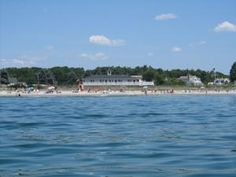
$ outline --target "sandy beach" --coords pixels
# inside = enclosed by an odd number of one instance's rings
[[[11,97],[25,96],[34,97],[55,96],[128,96],[155,95],[236,95],[236,90],[151,90],[145,91],[139,90],[115,91],[111,90],[93,91],[87,91],[89,90],[82,91],[77,91],[77,92],[70,90],[62,90],[57,92],[49,93],[48,94],[46,90],[34,91],[30,92],[20,91],[11,91],[3,90],[5,91],[0,91],[0,97]]]

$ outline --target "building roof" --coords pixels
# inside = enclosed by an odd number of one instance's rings
[[[92,76],[88,76],[83,79],[142,79],[142,76],[140,75],[135,75],[131,76],[127,75],[90,75]]]

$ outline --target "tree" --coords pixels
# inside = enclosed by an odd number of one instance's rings
[[[106,75],[108,70],[112,70],[111,71],[113,75],[142,75],[144,80],[149,81],[154,81],[158,85],[179,85],[183,84],[177,79],[181,76],[185,76],[189,74],[191,75],[195,75],[201,78],[201,79],[205,84],[213,80],[212,72],[200,70],[200,69],[195,70],[191,69],[191,70],[186,69],[184,70],[178,69],[168,70],[164,70],[160,68],[153,68],[150,66],[145,65],[143,66],[138,66],[134,68],[129,67],[115,66],[98,67],[94,69],[86,70],[81,67],[59,67],[47,68],[49,69],[35,67],[29,68],[23,67],[25,68],[5,68],[10,77],[16,78],[20,82],[25,82],[28,84],[36,84],[38,80],[36,76],[40,73],[42,74],[40,78],[51,78],[55,79],[58,85],[69,85],[73,84],[78,79],[82,79],[87,76],[91,75],[102,74]],[[236,81],[236,61],[231,70],[231,81]],[[228,77],[222,73],[217,72],[217,77]],[[46,73],[41,73],[43,69],[46,70]],[[47,83],[50,80],[46,79]],[[51,79],[50,84],[52,80]]]
[[[66,85],[72,85],[76,83],[76,82],[79,78],[74,71],[72,71],[67,74],[67,78]]]
[[[163,85],[165,81],[164,77],[158,73],[155,75],[155,81],[154,79],[155,85]]]
[[[234,62],[231,68],[230,73],[230,78],[231,82],[232,82],[236,81],[236,62]]]
[[[144,72],[143,75],[143,80],[148,81],[153,81],[155,76],[155,72],[152,70],[148,70]]]

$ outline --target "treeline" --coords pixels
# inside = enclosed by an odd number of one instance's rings
[[[38,83],[39,77],[41,72],[46,73],[52,77],[56,80],[58,85],[72,85],[76,83],[76,80],[81,79],[86,76],[98,74],[107,74],[107,70],[111,70],[112,74],[137,75],[142,75],[144,80],[149,81],[154,81],[156,85],[183,85],[183,83],[177,79],[181,76],[191,75],[195,75],[200,78],[201,78],[202,82],[206,84],[214,80],[215,76],[220,77],[229,77],[220,72],[208,71],[204,71],[199,69],[195,70],[187,70],[189,69],[183,70],[177,69],[169,70],[165,70],[158,68],[152,68],[154,67],[143,65],[145,66],[138,66],[134,68],[128,67],[119,67],[121,66],[113,67],[98,67],[94,69],[86,70],[81,67],[77,68],[71,67],[54,67],[45,69],[45,68],[32,67],[30,68],[6,68],[6,70],[11,77],[15,77],[20,82],[25,82],[28,84],[34,84]]]
[[[7,68],[5,69],[8,73],[10,77],[14,77],[15,78],[20,82],[24,82],[30,85],[32,84],[36,84],[40,81],[40,84],[46,84],[45,81],[47,79],[54,79],[58,85],[72,85],[76,83],[76,80],[80,79],[85,75],[85,71],[83,68],[65,67],[67,66],[63,67],[59,67],[45,68],[34,67],[28,68],[30,67],[16,68]]]

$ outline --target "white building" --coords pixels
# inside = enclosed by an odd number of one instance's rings
[[[85,77],[82,81],[84,86],[154,86],[154,82],[152,80],[151,82],[143,81],[141,75],[130,75],[132,76],[126,75],[114,75],[108,74],[106,75],[93,75]]]
[[[227,78],[216,78],[214,81],[214,85],[221,86],[221,85],[225,85],[230,83],[230,80]]]
[[[201,80],[201,79],[196,76],[193,76],[190,75],[186,76],[182,76],[177,79],[180,80],[186,83],[186,85],[201,86],[203,86],[203,84]]]

